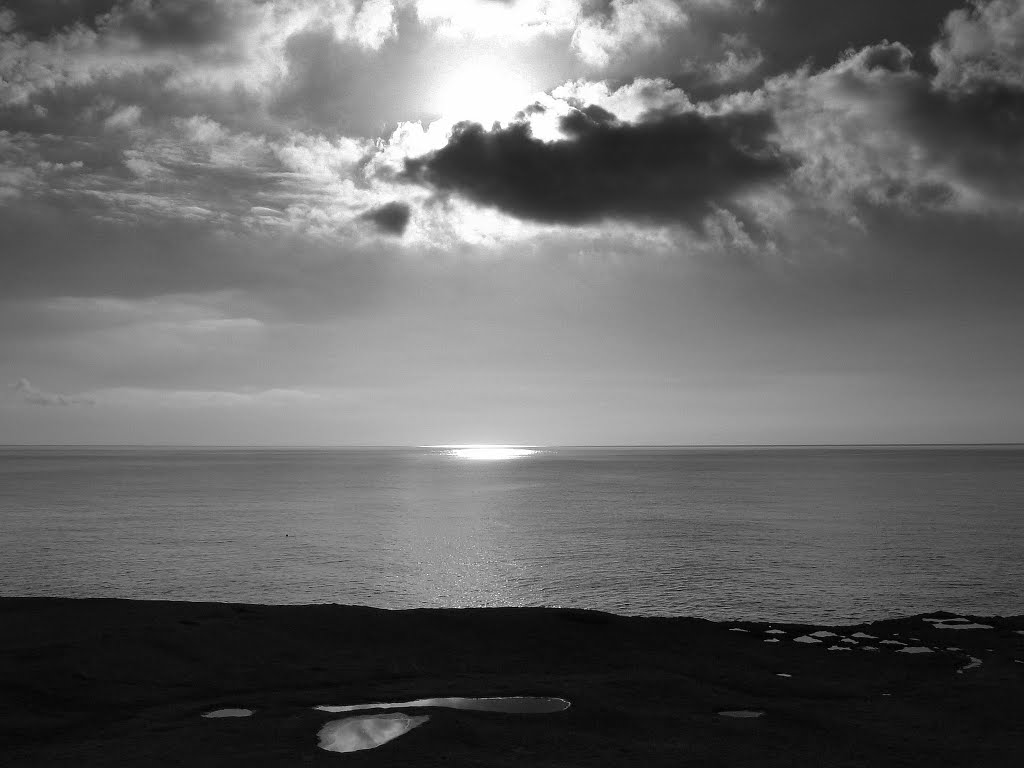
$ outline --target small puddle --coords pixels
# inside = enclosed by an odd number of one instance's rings
[[[750,710],[731,710],[727,711],[720,711],[716,714],[723,717],[738,719],[752,719],[762,717],[765,713],[764,711]]]
[[[319,748],[327,751],[343,753],[374,749],[399,737],[429,720],[429,716],[421,716],[411,717],[402,713],[359,716],[328,722],[319,730]]]
[[[928,647],[906,647],[899,650],[898,653],[911,654],[918,654],[933,653],[932,649]]]
[[[821,630],[809,634],[811,637],[820,638],[828,638],[835,637],[838,635],[833,632],[825,630]]]
[[[210,719],[223,718],[240,718],[249,717],[254,714],[253,710],[240,708],[227,708],[204,713],[201,717]]]
[[[337,713],[376,709],[397,709],[431,707],[478,711],[510,713],[550,713],[564,711],[570,707],[570,702],[564,699],[552,697],[495,697],[481,698],[448,697],[444,698],[432,698],[390,703],[369,703],[339,706],[316,706],[316,710],[332,713]]]
[[[802,636],[794,639],[794,642],[806,644],[815,644],[823,642],[816,638],[809,636]]]

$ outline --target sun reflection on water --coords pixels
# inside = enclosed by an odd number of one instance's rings
[[[528,448],[509,446],[492,445],[480,446],[448,446],[445,454],[454,458],[478,461],[499,461],[523,458],[539,452]]]

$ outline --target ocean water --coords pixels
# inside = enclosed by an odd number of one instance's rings
[[[709,618],[830,622],[865,620],[939,609],[987,615],[1024,613],[1024,448],[763,449],[541,449],[533,453],[475,455],[437,448],[360,450],[0,449],[0,594],[284,603],[348,603],[390,608],[453,606],[572,606],[630,614],[687,615]]]

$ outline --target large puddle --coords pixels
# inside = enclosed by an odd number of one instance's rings
[[[401,713],[359,716],[328,722],[319,730],[319,747],[323,750],[342,753],[374,749],[399,737],[429,720],[429,716],[409,716]]]
[[[319,731],[319,748],[334,752],[350,752],[373,749],[394,740],[429,720],[429,716],[412,716],[402,713],[361,715],[328,722]],[[553,697],[490,697],[478,698],[456,697],[420,699],[402,702],[384,702],[334,706],[318,705],[315,710],[332,713],[343,713],[369,710],[419,708],[430,707],[519,714],[548,713],[563,711],[571,705],[567,700]]]
[[[368,710],[416,708],[432,707],[465,710],[521,714],[561,712],[569,708],[570,702],[561,698],[549,697],[489,697],[483,698],[445,697],[412,700],[403,702],[371,703],[337,706],[316,706],[316,710],[332,713],[338,713]]]

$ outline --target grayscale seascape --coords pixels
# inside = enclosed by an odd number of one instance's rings
[[[343,768],[347,765],[430,768],[1019,768],[1024,754],[1024,0],[0,0],[0,768]]]

